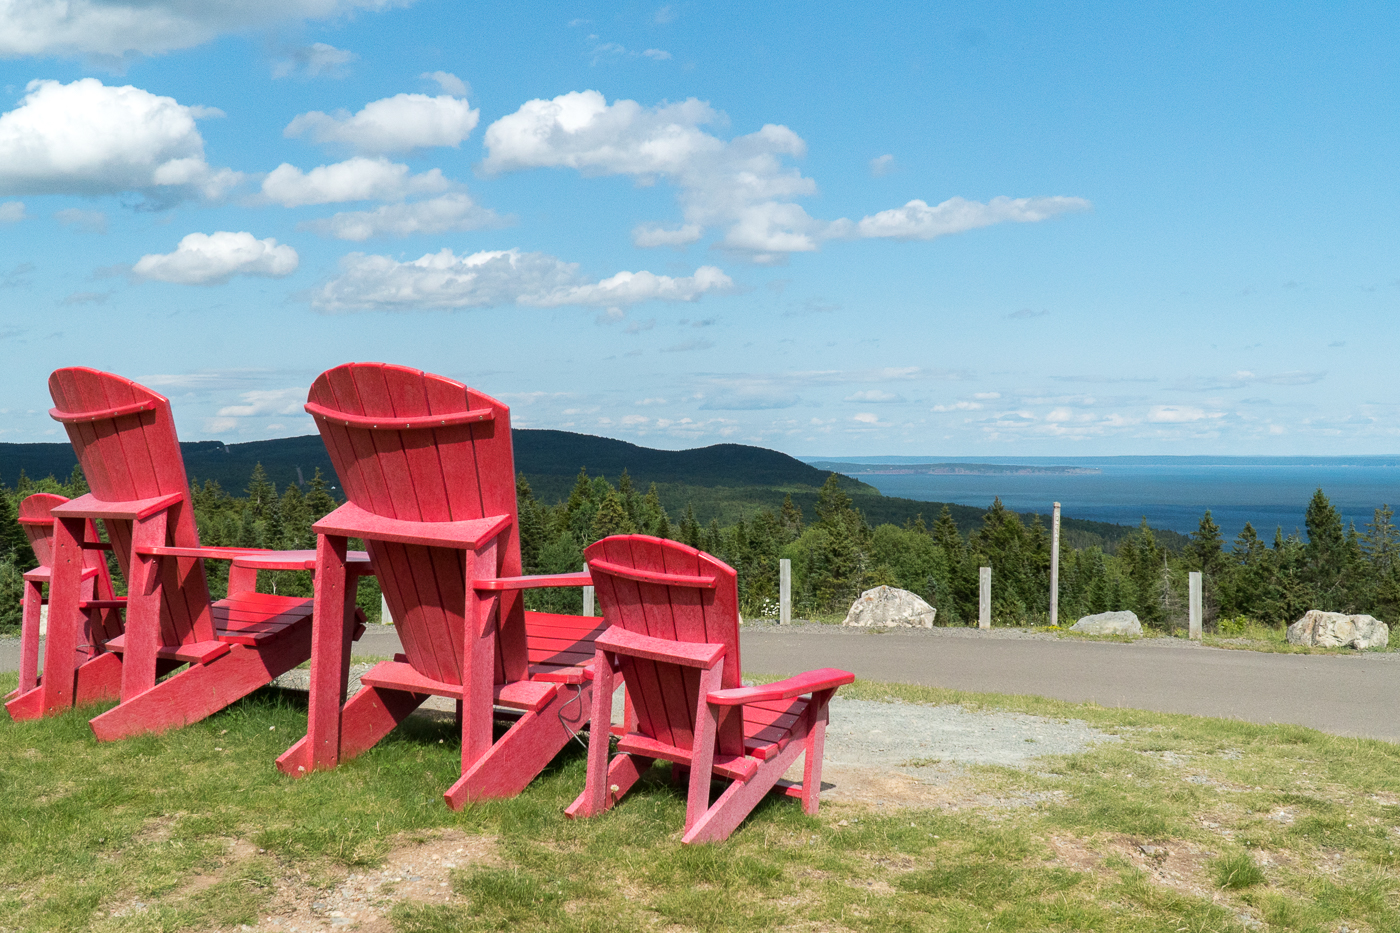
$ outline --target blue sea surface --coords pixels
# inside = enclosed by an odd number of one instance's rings
[[[1048,514],[1054,501],[1061,501],[1064,516],[1135,525],[1145,516],[1151,526],[1189,533],[1196,529],[1206,508],[1229,541],[1250,521],[1260,535],[1270,541],[1277,526],[1286,534],[1304,529],[1304,512],[1315,490],[1321,487],[1346,522],[1353,521],[1363,533],[1378,507],[1386,502],[1400,511],[1400,457],[1072,457],[803,457],[799,459],[875,463],[981,463],[1072,466],[1100,470],[1091,474],[901,475],[855,474],[888,496],[987,507],[998,495],[1009,509]]]

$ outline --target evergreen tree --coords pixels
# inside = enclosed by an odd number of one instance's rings
[[[1339,514],[1319,487],[1308,505],[1305,517],[1307,540],[1304,550],[1304,583],[1311,592],[1313,608],[1334,611],[1343,611],[1347,608],[1346,579],[1350,561],[1348,544]]]
[[[710,525],[702,537],[702,543],[700,549],[724,560],[728,556],[725,551],[722,534],[717,519],[712,518]]]
[[[563,511],[563,526],[574,535],[577,541],[581,544],[588,539],[601,497],[596,497],[595,482],[588,477],[585,467],[581,469]]]
[[[664,509],[661,504],[656,484],[652,482],[639,507],[639,514],[636,524],[643,533],[659,537],[668,537],[660,531],[664,526],[669,533],[669,523]]]
[[[1225,568],[1227,562],[1223,550],[1222,537],[1219,526],[1213,521],[1211,512],[1208,508],[1202,517],[1197,531],[1193,533],[1185,549],[1186,562],[1189,569],[1199,571],[1210,577],[1218,577]]]
[[[803,533],[803,523],[802,512],[793,502],[790,494],[786,494],[781,509],[778,519],[779,527],[785,544],[794,541]]]
[[[275,485],[268,480],[266,472],[259,461],[253,469],[246,492],[255,519],[263,519],[267,517],[268,511],[276,497]]]
[[[1400,616],[1400,533],[1393,523],[1393,510],[1386,504],[1375,510],[1372,522],[1368,524],[1362,543],[1370,567],[1371,595],[1369,602],[1375,614],[1393,624]]]
[[[814,580],[814,597],[820,607],[829,611],[839,611],[846,608],[859,593],[866,569],[863,548],[866,529],[848,494],[842,489],[836,474],[831,474],[818,493],[815,509],[819,520],[808,533],[816,533],[809,551],[810,564],[807,569],[809,577]]]
[[[4,489],[0,486],[0,564],[11,564],[22,573],[37,566],[37,561],[34,556],[22,527],[18,524],[16,507]]]
[[[627,514],[622,496],[617,490],[609,490],[596,512],[590,531],[590,541],[595,541],[613,535],[634,533],[635,528]]]
[[[622,500],[629,521],[634,529],[641,527],[641,517],[640,498],[635,489],[628,470],[624,467],[619,479],[618,492]]]
[[[310,549],[316,546],[316,536],[312,529],[313,519],[305,498],[296,483],[288,483],[278,504],[278,511],[281,527],[281,534],[275,541],[275,545],[288,549]]]
[[[306,496],[306,504],[310,511],[314,520],[318,520],[333,511],[338,506],[335,500],[329,493],[326,482],[318,468],[315,469],[312,479],[308,483],[309,491]]]
[[[69,476],[67,483],[69,498],[75,498],[84,495],[90,492],[90,488],[79,464],[75,464]]]
[[[701,548],[702,540],[702,531],[694,512],[693,506],[688,504],[679,528],[679,540],[692,547]]]
[[[527,478],[522,474],[517,474],[516,485],[521,555],[525,574],[533,574],[539,572],[541,550],[547,542],[549,531],[549,525],[547,513],[534,496]]]

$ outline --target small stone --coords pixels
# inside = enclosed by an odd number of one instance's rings
[[[1093,635],[1111,635],[1136,637],[1142,634],[1141,624],[1137,616],[1131,611],[1115,611],[1095,614],[1082,617],[1071,627],[1070,631]]]
[[[1162,859],[1169,855],[1168,850],[1162,847],[1148,844],[1138,845],[1141,852],[1151,858],[1158,859]]]

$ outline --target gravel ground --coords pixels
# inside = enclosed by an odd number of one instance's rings
[[[844,699],[838,696],[831,702],[825,760],[833,767],[879,768],[917,774],[934,762],[1024,767],[1039,756],[1076,754],[1099,742],[1119,740],[1076,720],[1061,721],[1022,714],[993,712],[970,712],[959,706],[930,706],[905,703]]]

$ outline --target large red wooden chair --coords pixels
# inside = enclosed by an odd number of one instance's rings
[[[52,580],[54,525],[51,509],[70,501],[63,496],[41,493],[29,496],[19,504],[18,519],[39,564],[24,574],[22,605],[18,688],[6,697],[6,709],[15,721],[38,718],[48,711],[115,698],[119,695],[121,665],[118,656],[105,650],[106,641],[123,633],[120,611],[126,599],[116,599],[103,551],[96,547],[84,552],[79,595],[80,623],[76,631],[49,631],[44,676],[40,678],[38,660],[44,587]],[[96,542],[99,535],[89,520],[84,539]]]
[[[312,600],[255,592],[257,570],[305,570],[314,562],[312,553],[200,547],[192,502],[168,399],[125,378],[86,368],[65,368],[52,373],[48,384],[56,407],[49,414],[65,426],[91,492],[51,509],[55,524],[47,651],[59,662],[73,654],[69,646],[58,652],[55,637],[80,630],[81,601],[79,579],[86,551],[103,546],[95,540],[93,519],[101,519],[128,587],[125,632],[105,642],[105,650],[121,657],[120,704],[90,721],[99,741],[168,729],[202,719],[268,683],[310,657]],[[231,560],[228,598],[214,602],[207,586],[203,559]],[[158,682],[159,676],[183,665],[184,669]],[[336,592],[335,599],[348,600],[351,594]]]
[[[307,736],[278,759],[282,771],[295,775],[326,768],[369,749],[432,695],[457,699],[462,714],[462,776],[443,796],[454,810],[471,800],[514,795],[524,789],[587,721],[589,676],[600,619],[524,612],[521,589],[590,583],[587,573],[522,578],[509,408],[457,381],[400,366],[352,362],[325,372],[312,384],[306,409],[315,420],[349,501],[318,523],[318,586],[338,587],[347,538],[364,539],[404,651],[360,676],[361,690],[345,702],[349,658],[344,622],[331,602],[317,603]],[[514,724],[493,744],[494,707],[520,714]]]
[[[584,552],[608,629],[598,637],[586,789],[566,811],[571,816],[592,816],[612,806],[657,759],[671,761],[680,774],[690,773],[683,843],[724,840],[770,790],[780,786],[788,796],[799,796],[808,815],[817,813],[828,702],[839,686],[853,682],[852,673],[826,668],[759,687],[741,687],[736,571],[715,557],[678,542],[641,535],[611,536],[588,547]],[[611,701],[616,671],[623,675],[636,722],[618,740],[619,754],[608,763]],[[803,779],[799,785],[781,779],[799,755],[805,755]],[[711,780],[717,777],[731,782],[715,802],[710,804]]]

